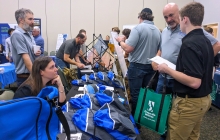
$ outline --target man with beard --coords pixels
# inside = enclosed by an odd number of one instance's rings
[[[163,15],[166,22],[168,26],[164,28],[164,29],[161,35],[162,39],[161,45],[157,55],[171,62],[176,65],[177,60],[182,43],[182,38],[186,35],[180,29],[179,10],[178,5],[174,3],[169,3],[164,7],[163,11]],[[209,40],[213,46],[214,54],[215,56],[220,50],[220,42],[219,42],[211,35],[204,30],[203,29],[204,34]],[[175,80],[169,75],[167,75],[166,90],[167,93],[174,93],[173,88],[174,82]],[[164,74],[160,74],[157,85],[157,89],[155,90],[159,93],[162,93],[164,81],[165,77]],[[153,69],[156,70],[158,65],[156,63],[152,62]],[[165,140],[166,136],[167,135],[163,135],[160,140]]]
[[[176,3],[169,3],[164,7],[163,11],[163,15],[166,22],[168,26],[163,30],[162,35],[162,39],[161,46],[157,54],[158,55],[174,64],[176,64],[177,58],[179,54],[180,48],[182,44],[182,43],[181,39],[186,35],[180,30],[179,17],[179,9]],[[220,50],[220,42],[219,42],[210,34],[204,30],[203,31],[205,35],[210,41],[213,47],[214,53],[214,55],[218,55],[217,54]],[[168,93],[173,92],[173,84],[174,80],[171,76],[167,75],[167,91]],[[163,87],[164,75],[160,74],[157,86],[157,92],[160,93],[162,92]],[[156,69],[157,71],[157,64],[153,62],[152,61],[152,65],[155,71]]]
[[[14,32],[13,33],[11,37],[12,51],[12,55],[13,59],[16,69],[15,69],[17,76],[17,83],[19,87],[26,79],[27,79],[30,74],[32,68],[32,64],[34,61],[36,56],[39,56],[41,53],[41,51],[39,50],[34,54],[33,48],[35,44],[35,42],[31,32],[33,30],[34,24],[34,18],[33,13],[31,10],[23,8],[19,9],[15,12],[15,17],[18,24],[18,26]]]
[[[84,34],[80,34],[80,32],[74,39],[70,39],[63,42],[63,44],[62,44],[57,52],[56,57],[56,65],[60,67],[62,69],[66,67],[66,68],[70,68],[70,64],[75,65],[79,68],[84,68],[85,66],[84,64],[79,61],[79,53],[81,46],[82,45],[84,44],[87,38],[88,37]],[[73,60],[74,59],[76,60]]]
[[[160,64],[157,69],[162,73],[167,73],[175,79],[173,89],[177,96],[173,103],[172,108],[169,115],[168,124],[168,133],[167,140],[198,140],[200,135],[200,128],[203,117],[207,111],[210,107],[211,103],[210,94],[212,90],[212,77],[214,58],[214,53],[212,45],[210,40],[205,35],[203,30],[201,27],[204,15],[204,6],[201,4],[196,2],[192,2],[182,8],[179,12],[179,19],[180,27],[181,31],[186,34],[182,40],[182,45],[181,45],[176,64],[176,70],[171,69],[165,64]]]

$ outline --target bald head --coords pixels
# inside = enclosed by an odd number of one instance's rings
[[[172,10],[179,11],[178,5],[174,3],[169,3],[166,5],[165,6],[163,10],[164,11],[168,10]]]
[[[39,35],[40,33],[40,28],[38,26],[34,26],[33,31],[32,29],[32,34],[34,37]]]
[[[176,27],[178,24],[179,26],[179,9],[177,4],[173,3],[169,3],[166,5],[165,6],[163,10],[163,15],[166,22],[171,29],[177,28]]]

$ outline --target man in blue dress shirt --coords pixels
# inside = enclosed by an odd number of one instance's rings
[[[44,53],[44,40],[40,34],[40,28],[37,26],[35,26],[32,32],[32,34],[34,38],[36,45],[40,46],[41,53],[41,57]]]

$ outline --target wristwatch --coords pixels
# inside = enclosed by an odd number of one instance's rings
[[[122,45],[120,43],[124,41],[120,41],[119,44],[120,47]]]

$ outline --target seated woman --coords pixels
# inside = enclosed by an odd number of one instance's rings
[[[51,57],[38,57],[34,62],[32,67],[32,71],[31,74],[27,80],[23,83],[20,86],[15,93],[14,98],[19,98],[31,96],[37,96],[41,90],[42,88],[53,85],[57,87],[59,92],[59,106],[61,106],[65,104],[66,102],[66,97],[62,83],[60,77],[57,73],[58,69],[55,66],[55,64]]]

